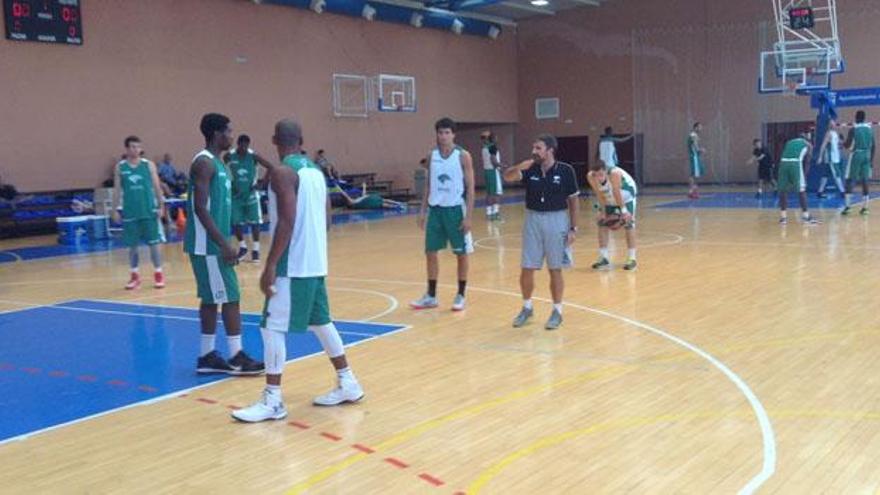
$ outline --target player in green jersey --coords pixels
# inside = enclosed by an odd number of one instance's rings
[[[845,170],[846,190],[844,207],[840,214],[845,215],[850,213],[853,186],[855,182],[862,182],[863,204],[859,214],[868,215],[869,191],[868,183],[872,176],[872,166],[875,150],[875,141],[871,124],[865,121],[866,116],[864,110],[858,110],[855,116],[855,126],[851,129],[844,145],[850,152],[849,160]]]

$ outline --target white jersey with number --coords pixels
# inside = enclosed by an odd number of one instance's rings
[[[456,146],[448,156],[444,158],[438,149],[432,150],[430,165],[430,190],[428,202],[430,206],[452,207],[464,204],[464,175],[461,163],[461,149]]]
[[[482,150],[482,161],[484,170],[492,170],[496,168],[492,161],[492,155],[489,150],[489,147],[483,145]],[[498,163],[502,162],[501,161],[501,157],[500,150],[496,150],[495,157]]]
[[[606,178],[605,182],[599,184],[600,193],[604,196],[607,205],[612,206],[624,206],[618,205],[613,193],[613,188],[610,179],[610,175],[618,170],[621,175],[621,182],[620,186],[621,198],[624,204],[628,203],[636,197],[637,193],[637,187],[633,178],[624,170],[618,166],[606,172]]]
[[[828,157],[830,163],[841,163],[840,136],[838,132],[834,130],[828,130],[830,137],[828,145]]]
[[[618,164],[615,143],[613,139],[601,139],[599,145],[599,154],[600,158],[608,169],[615,167]]]

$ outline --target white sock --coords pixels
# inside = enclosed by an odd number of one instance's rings
[[[781,218],[787,218],[787,210],[780,210]]]
[[[805,219],[809,219],[810,217],[810,215],[808,211],[803,211],[802,214],[802,218]]]
[[[848,193],[844,195],[845,201],[845,206],[849,207],[851,204],[852,196],[853,195]]]
[[[241,240],[239,243],[239,247],[245,249],[247,248],[247,243],[245,240]]]
[[[155,267],[154,271],[157,273],[162,273],[163,271],[162,267],[160,266],[156,267]]]
[[[267,398],[270,404],[275,404],[282,401],[281,386],[279,385],[273,385],[267,384],[265,388]]]
[[[231,358],[237,355],[242,349],[242,339],[240,334],[235,336],[227,336],[227,342],[229,349],[229,357]]]
[[[869,200],[869,195],[863,195],[863,208],[866,209],[868,208]]]
[[[554,303],[553,306],[554,310],[556,311],[560,314],[562,314],[563,308],[563,307],[562,303]]]
[[[337,375],[340,380],[357,381],[350,367],[345,368],[336,370]]]
[[[533,309],[533,303],[531,299],[526,299],[524,300],[523,301],[523,308],[530,310]]]
[[[628,255],[629,259],[634,260],[636,259],[636,249],[629,249],[628,251]]]
[[[130,267],[131,273],[136,274],[140,273],[139,272],[139,267],[132,267],[131,269]]]
[[[493,207],[493,213],[497,214],[498,213],[500,212],[500,205],[498,204],[494,204]]]
[[[252,251],[257,252],[261,251],[260,250],[260,242],[258,241],[254,241],[252,244]]]
[[[609,257],[609,252],[608,248],[600,248],[599,251],[600,257],[606,259],[610,258]]]
[[[486,208],[486,213],[487,215],[491,215],[493,212],[493,206],[491,205],[487,205]]]
[[[200,341],[200,356],[204,356],[215,350],[215,334],[206,334],[202,333]]]

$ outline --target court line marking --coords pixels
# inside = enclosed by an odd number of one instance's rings
[[[770,419],[763,405],[754,393],[742,379],[723,363],[709,353],[686,341],[663,330],[621,315],[572,303],[564,302],[567,306],[621,321],[661,337],[697,355],[708,362],[732,382],[746,398],[761,429],[763,452],[762,470],[756,475],[738,492],[744,495],[753,493],[776,472],[777,452],[775,436]],[[403,431],[376,446],[377,450],[398,444],[442,424],[459,418],[464,413],[475,408],[479,412],[480,404],[420,424]],[[363,459],[356,455],[327,468],[291,488],[286,494],[299,493]],[[535,389],[523,389],[482,404],[490,409],[493,404],[500,404],[536,393]],[[422,285],[418,282],[348,277],[332,277],[336,279],[356,282],[410,285]],[[470,286],[471,290],[515,297],[522,297],[519,293]],[[571,378],[539,387],[537,393],[549,386],[551,388]],[[549,303],[547,298],[532,297],[536,300]],[[439,284],[446,287],[453,287],[448,284]]]
[[[12,264],[18,263],[24,261],[24,260],[21,256],[14,252],[10,251],[0,251],[0,255],[10,255],[13,259]]]
[[[521,235],[516,233],[511,233],[498,236],[490,236],[479,238],[473,242],[474,246],[483,249],[497,251],[503,249],[521,251],[521,245],[517,246],[498,246],[486,245],[486,241],[493,240],[497,241],[504,238],[521,238]],[[663,247],[683,244],[685,241],[685,237],[679,234],[663,232],[643,231],[638,232],[645,233],[649,232],[656,233],[661,235],[673,237],[674,239],[670,241],[660,241],[649,244],[637,243],[637,249],[648,248]],[[609,248],[613,251],[618,251],[626,249],[624,245],[616,246]],[[575,249],[575,253],[581,253],[593,250],[585,247],[584,249]],[[575,246],[580,246],[580,243],[575,243]]]
[[[328,287],[328,290],[332,290],[362,293],[377,295],[384,298],[389,301],[389,306],[384,310],[374,315],[358,320],[336,320],[338,321],[371,322],[394,312],[399,308],[399,300],[390,294],[378,291],[366,289],[341,287]],[[153,295],[140,298],[136,298],[125,300],[96,299],[88,298],[88,300],[110,303],[137,305],[134,301],[140,301],[176,295],[195,294],[196,288],[191,290],[162,294]],[[176,305],[154,304],[150,304],[147,306],[175,308],[180,309],[193,310],[196,308]],[[241,313],[244,314],[256,314],[254,313]]]
[[[73,420],[5,439],[0,441],[0,446],[16,441],[24,441],[34,436],[54,430],[136,407],[149,405],[186,395],[193,391],[221,384],[241,377],[229,376],[218,380],[176,391],[157,397],[119,407]],[[369,337],[353,343],[345,344],[343,348],[355,347],[374,340],[410,330],[413,326],[407,325],[398,329],[382,334],[373,334]],[[310,354],[285,361],[285,368],[290,364],[313,357],[323,355],[323,350]]]

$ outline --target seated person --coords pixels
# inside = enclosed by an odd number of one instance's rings
[[[173,165],[171,155],[166,153],[158,165],[158,174],[166,195],[170,195],[177,196],[187,191],[187,178],[185,174],[177,171]]]
[[[366,182],[362,186],[362,193],[358,198],[353,198],[340,188],[333,191],[341,194],[346,206],[352,209],[361,210],[386,209],[406,209],[407,204],[387,199],[375,194],[368,194]]]

